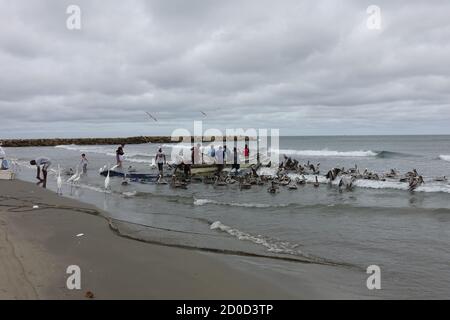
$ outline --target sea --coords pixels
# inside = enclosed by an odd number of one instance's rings
[[[119,234],[136,240],[238,256],[261,257],[260,262],[281,261],[293,271],[303,263],[331,266],[365,274],[369,266],[379,266],[381,273],[381,298],[430,299],[450,297],[450,183],[441,178],[450,175],[450,136],[322,136],[318,137],[280,137],[279,148],[275,151],[282,159],[285,155],[304,163],[320,164],[319,188],[306,184],[293,191],[283,187],[275,194],[267,192],[267,185],[253,185],[249,190],[241,190],[237,184],[222,186],[193,182],[185,189],[178,189],[143,181],[130,182],[124,186],[122,178],[111,178],[110,189],[105,190],[105,178],[99,174],[100,167],[115,165],[115,145],[65,145],[50,147],[5,148],[8,157],[14,160],[19,179],[35,182],[35,169],[29,165],[29,160],[42,156],[52,159],[52,170],[49,176],[48,189],[55,191],[58,164],[63,172],[63,195],[97,206],[116,224]],[[329,184],[324,176],[329,169],[336,167],[352,168],[356,165],[362,172],[366,169],[382,174],[394,168],[403,174],[414,169],[425,178],[425,183],[413,192],[408,190],[408,184],[395,179],[383,181],[357,180],[352,190],[339,189],[337,183]],[[162,147],[169,156],[175,144],[153,144],[125,145],[125,168],[132,166],[137,172],[157,173],[152,163],[158,147]],[[63,171],[79,166],[81,152],[89,159],[88,172],[75,184],[65,182],[69,178]],[[274,175],[277,168],[260,168],[260,174]],[[316,177],[307,175],[308,182]]]

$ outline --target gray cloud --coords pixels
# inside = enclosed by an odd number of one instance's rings
[[[64,1],[56,0],[16,1],[0,0],[0,89],[1,137],[88,136],[151,134],[169,134],[177,127],[192,128],[192,120],[202,120],[201,110],[207,112],[204,127],[239,127],[280,128],[283,135],[324,134],[449,134],[450,106],[450,22],[448,18],[450,3],[442,0],[417,2],[380,0],[375,2],[351,0],[343,2],[331,1],[268,0],[226,1],[200,0]],[[82,11],[82,31],[66,30],[66,9],[69,4],[78,4]],[[382,11],[382,31],[371,31],[366,28],[366,8],[371,4],[379,5]],[[158,123],[150,122],[143,111],[149,111],[159,119]]]

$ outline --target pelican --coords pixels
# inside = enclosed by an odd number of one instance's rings
[[[227,184],[227,182],[222,180],[223,179],[219,179],[219,176],[216,176],[214,185],[217,186],[226,186]]]
[[[171,184],[169,185],[173,188],[181,188],[185,189],[187,188],[186,184],[182,182],[177,179],[176,175],[172,175]]]
[[[270,193],[275,193],[277,192],[277,188],[274,182],[272,181],[271,185],[268,189],[267,191]]]
[[[316,187],[316,188],[320,186],[319,181],[318,183],[318,178],[319,177],[315,176],[315,180],[314,187]]]
[[[240,179],[240,181],[239,186],[241,190],[244,189],[249,189],[251,188],[251,184],[245,179],[247,178],[242,178],[244,179]]]
[[[296,184],[295,183],[291,183],[288,185],[288,189],[291,190],[297,190],[298,188]]]
[[[340,190],[343,186],[344,187],[348,190],[351,190],[353,188],[353,184],[356,179],[355,177],[351,177],[350,180],[348,177],[344,177],[340,180],[339,184],[339,188]]]
[[[418,177],[411,178],[411,180],[409,186],[409,191],[413,191],[418,187],[423,184],[425,184],[424,180],[422,176],[418,176]]]
[[[57,193],[58,195],[62,195],[62,185],[61,170],[60,166],[58,163],[58,168],[57,185]]]
[[[302,185],[306,184],[306,179],[304,175],[303,176],[302,174],[301,179],[297,177],[295,180],[297,184]]]

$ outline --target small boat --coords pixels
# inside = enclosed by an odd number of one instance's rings
[[[217,171],[217,164],[195,164],[191,166],[191,173],[194,174],[204,174],[213,173]],[[250,168],[252,164],[248,163],[241,163],[240,165],[240,169],[246,169]],[[233,164],[229,163],[231,164],[225,164],[223,168],[227,168],[231,169]]]
[[[113,170],[109,170],[109,176],[112,177],[123,177],[127,178],[131,180],[142,180],[153,181],[157,181],[158,177],[159,177],[159,173],[140,173],[132,172],[124,174],[123,172]],[[105,171],[100,172],[100,175],[104,176],[105,178],[108,174],[108,170],[103,170]]]

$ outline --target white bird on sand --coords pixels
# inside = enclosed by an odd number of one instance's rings
[[[60,166],[58,163],[58,168],[57,185],[57,193],[58,195],[62,195],[62,187],[61,170]]]
[[[70,177],[67,181],[67,183],[71,183],[69,182],[73,183],[75,179],[79,176],[78,167],[79,166],[77,166],[75,174]]]

